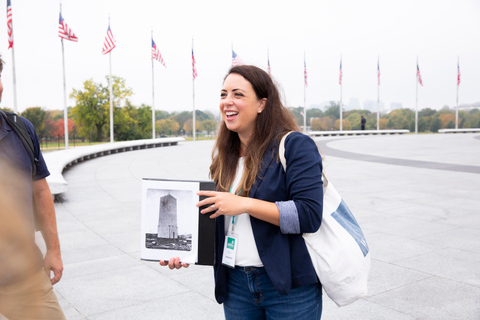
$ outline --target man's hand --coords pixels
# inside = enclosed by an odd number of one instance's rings
[[[44,259],[44,270],[49,278],[52,284],[53,285],[60,281],[61,278],[63,274],[63,263],[61,258],[60,253],[55,253],[47,251],[47,252]],[[53,278],[51,278],[51,271],[53,271]]]

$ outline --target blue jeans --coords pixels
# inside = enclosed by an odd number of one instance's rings
[[[238,320],[242,319],[247,320],[274,319],[317,320],[321,319],[322,307],[322,289],[320,284],[314,284],[292,289],[288,295],[282,295],[275,288],[266,273],[264,268],[252,267],[237,267],[234,269],[228,269],[228,285],[227,298],[224,303],[224,312],[226,320]]]

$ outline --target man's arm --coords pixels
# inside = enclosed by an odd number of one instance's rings
[[[33,194],[36,208],[36,212],[39,226],[46,245],[47,251],[44,260],[44,269],[51,281],[52,285],[56,283],[61,279],[63,271],[63,265],[61,257],[60,247],[57,229],[55,212],[53,200],[48,184],[45,178],[39,180],[33,181]],[[53,271],[54,277],[50,278],[50,271]]]

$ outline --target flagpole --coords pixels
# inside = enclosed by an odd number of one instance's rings
[[[63,73],[63,81],[64,101],[64,129],[65,145],[65,149],[68,149],[68,140],[69,142],[68,133],[68,115],[67,102],[66,85],[65,68],[64,47],[64,42],[62,37],[61,40],[62,53]]]
[[[110,142],[112,143],[114,142],[113,117],[113,101],[112,82],[111,63],[111,52],[109,52],[109,81],[110,101]]]
[[[13,89],[14,107],[14,112],[17,113],[17,98],[16,81],[16,77],[15,60],[14,47],[12,44],[12,65]],[[12,23],[12,41],[13,39],[13,21]]]
[[[152,69],[152,139],[155,139],[155,108],[154,89],[154,66],[153,53],[151,57]],[[151,36],[153,42],[153,28],[151,31]]]
[[[418,132],[418,123],[417,125],[418,117],[418,85],[419,81],[418,64],[418,55],[417,58],[417,67],[416,84],[416,99],[415,116],[415,134],[419,133]]]
[[[340,117],[340,131],[342,131],[343,114],[342,107],[342,93],[343,81],[341,81],[340,84]],[[342,54],[341,56],[341,68],[342,76],[343,78],[342,61]]]
[[[459,56],[457,56],[457,87],[456,104],[456,112],[455,125],[455,129],[458,129],[458,111],[459,107],[458,103],[459,89]]]
[[[193,141],[196,141],[196,136],[195,111],[195,77],[192,76],[192,90],[193,96],[192,94],[193,104],[193,121],[192,125],[193,131]],[[194,44],[194,40],[192,36],[192,51],[193,53]]]
[[[377,65],[377,75],[378,79],[377,98],[377,131],[379,131],[379,121],[380,107],[379,100],[380,82],[380,77],[379,62],[379,58],[378,56]]]
[[[304,133],[308,132],[307,131],[306,120],[306,88],[307,86],[306,79],[304,79],[304,110],[303,114],[304,126]],[[303,72],[306,72],[306,54],[304,51],[304,63],[305,71]]]

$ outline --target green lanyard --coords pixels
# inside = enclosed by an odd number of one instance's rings
[[[234,230],[235,216],[232,216],[232,228],[231,232],[233,233]],[[233,184],[230,188],[230,193],[234,193],[232,192],[233,188]],[[240,193],[244,190],[240,190],[237,195],[242,194]]]

